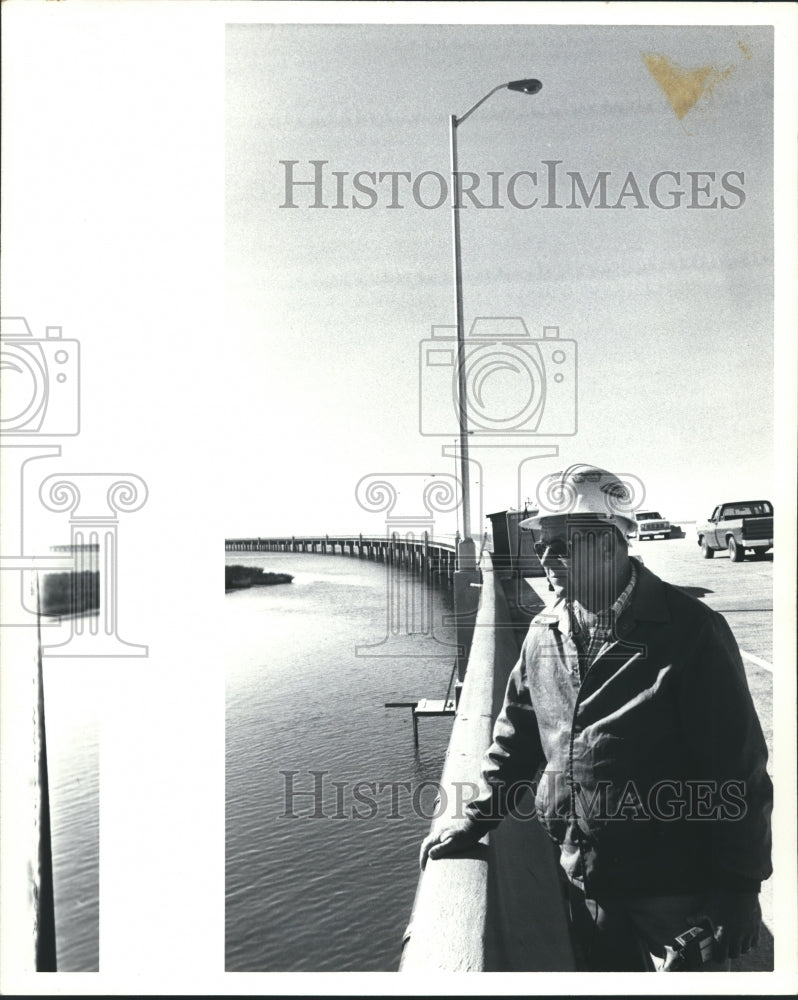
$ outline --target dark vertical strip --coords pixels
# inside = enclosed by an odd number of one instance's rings
[[[38,884],[34,885],[36,916],[36,972],[57,972],[52,856],[48,772],[47,764],[41,633],[39,621],[37,627],[36,698],[36,737],[38,741],[39,833],[38,858]],[[39,588],[37,579],[36,588],[36,606],[39,611]]]

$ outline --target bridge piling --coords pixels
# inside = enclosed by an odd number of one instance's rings
[[[342,536],[283,536],[225,539],[225,552],[266,552],[338,555],[364,559],[402,569],[432,585],[453,586],[457,566],[456,543],[433,540],[427,530],[417,537],[412,532],[403,537],[397,532],[381,536],[366,536],[362,534]]]

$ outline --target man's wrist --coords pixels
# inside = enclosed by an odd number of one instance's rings
[[[479,831],[480,836],[496,828],[500,822],[502,817],[497,815],[491,807],[491,803],[482,803],[482,808],[475,802],[467,804],[464,810],[465,818],[473,827],[475,831]]]

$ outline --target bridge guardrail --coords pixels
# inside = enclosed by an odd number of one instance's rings
[[[574,966],[553,845],[536,820],[508,817],[472,851],[428,862],[420,877],[409,926],[405,932],[400,972],[459,971],[570,971]],[[500,707],[507,679],[519,653],[513,628],[496,626],[510,622],[509,611],[502,584],[488,556],[482,555],[483,584],[470,656],[441,780],[442,800],[447,809],[437,823],[454,814],[479,774],[482,757],[492,738],[493,722]]]

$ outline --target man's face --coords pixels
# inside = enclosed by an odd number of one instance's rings
[[[622,543],[613,527],[584,515],[571,515],[543,519],[536,534],[535,548],[557,597],[566,597],[594,610],[609,607],[613,603],[618,559],[622,557]]]

